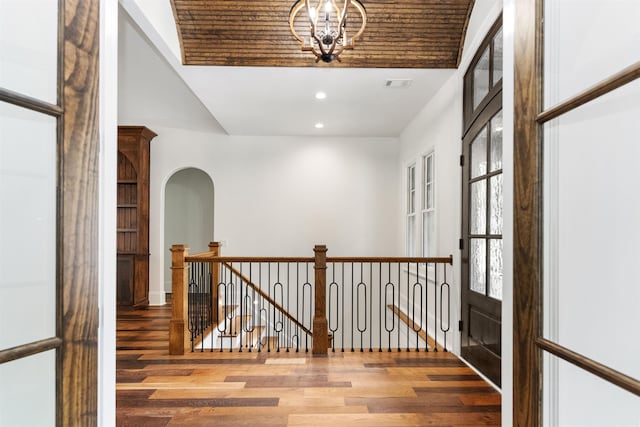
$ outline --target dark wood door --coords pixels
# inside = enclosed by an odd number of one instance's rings
[[[501,385],[501,328],[503,251],[502,238],[502,117],[500,96],[496,96],[489,104],[469,131],[463,141],[463,167],[462,178],[463,182],[462,267],[462,337],[461,348],[462,356],[497,385]]]

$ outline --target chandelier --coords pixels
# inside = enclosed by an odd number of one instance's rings
[[[297,40],[301,43],[303,51],[311,51],[316,57],[316,62],[321,60],[328,63],[334,60],[340,61],[339,55],[346,49],[353,49],[355,41],[363,33],[366,23],[366,11],[360,0],[297,0],[291,9],[289,17],[290,29]],[[360,19],[355,18],[354,22],[362,21],[360,27],[353,35],[347,32],[347,12],[350,5],[360,14]],[[305,9],[309,24],[309,34],[301,35],[296,31],[295,22],[303,9]]]

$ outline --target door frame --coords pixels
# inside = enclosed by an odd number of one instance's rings
[[[57,122],[57,211],[56,336],[6,349],[0,349],[0,364],[56,349],[56,425],[97,425],[98,390],[98,188],[99,128],[98,104],[99,82],[99,0],[58,0],[58,33],[57,102],[53,105],[13,91],[8,88],[0,88],[0,101],[55,117]]]

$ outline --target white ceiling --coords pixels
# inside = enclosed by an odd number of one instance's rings
[[[293,136],[398,136],[410,121],[438,90],[454,70],[309,68],[264,67],[210,67],[181,65],[178,37],[169,0],[120,0],[121,4],[146,35],[224,129],[232,135]],[[386,79],[413,79],[409,88],[386,88]],[[313,95],[318,91],[325,91],[328,97],[320,102]],[[314,125],[320,121],[325,127],[317,130]]]

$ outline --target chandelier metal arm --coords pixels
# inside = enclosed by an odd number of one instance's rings
[[[347,8],[351,0],[344,0],[344,5],[341,14],[334,0],[331,0],[334,7],[338,13],[339,22],[338,29],[339,33],[338,37],[335,37],[332,45],[328,53],[329,55],[333,54],[338,41],[341,37],[343,38],[342,49],[335,55],[339,55],[344,49],[344,44],[347,42],[344,38],[344,28],[346,17],[347,12]]]
[[[291,8],[289,16],[289,23],[290,29],[295,38],[301,43],[303,51],[309,51],[313,53],[317,62],[321,59],[327,63],[337,59],[340,63],[340,54],[346,49],[353,49],[356,41],[362,34],[366,25],[367,17],[366,11],[360,0],[318,0],[315,9],[312,5],[313,0],[297,0]],[[348,37],[346,29],[348,10],[349,6],[353,6],[361,16],[361,24],[359,29],[352,37]],[[306,8],[309,28],[310,33],[308,37],[304,37],[297,33],[295,26],[296,20],[302,8]],[[318,19],[324,4],[324,29],[318,29]],[[340,8],[336,3],[343,1]]]

